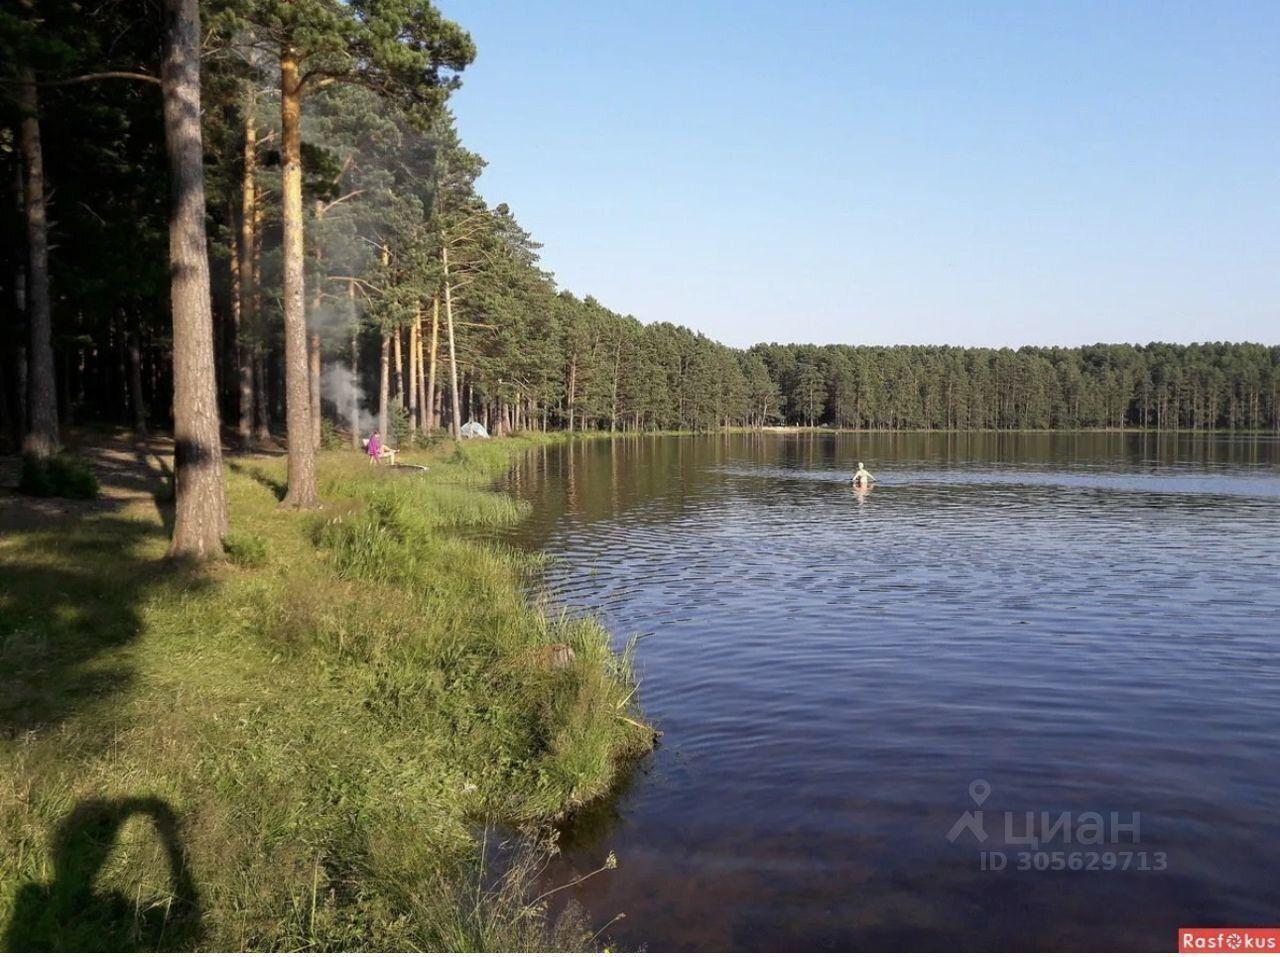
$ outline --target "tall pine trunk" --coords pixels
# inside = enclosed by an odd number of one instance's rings
[[[417,339],[418,398],[419,420],[419,427],[424,433],[428,431],[427,422],[427,401],[425,351],[425,331],[422,327],[420,309],[419,305],[419,329]]]
[[[19,107],[21,111],[20,146],[24,171],[24,208],[28,253],[26,300],[28,332],[27,405],[28,427],[23,444],[23,453],[40,458],[53,456],[60,444],[52,339],[48,257],[48,235],[37,87],[33,71],[29,67],[22,70],[19,92]]]
[[[409,429],[410,435],[414,435],[418,427],[419,393],[419,381],[418,358],[420,353],[419,330],[421,322],[420,307],[415,309],[415,315],[409,331],[408,358],[408,387]]]
[[[240,304],[236,346],[238,386],[238,439],[241,446],[246,447],[250,444],[253,430],[254,396],[252,353],[246,341],[249,333],[257,334],[255,268],[257,200],[256,195],[256,124],[254,112],[254,98],[251,92],[246,98],[244,109],[245,135],[242,162],[241,203],[239,251]]]
[[[403,407],[404,403],[404,385],[401,328],[396,328],[393,335],[393,361],[394,397],[397,405]]]
[[[174,413],[176,513],[170,555],[213,559],[222,555],[222,540],[228,529],[214,365],[212,308],[205,222],[205,197],[200,111],[200,33],[197,0],[166,0],[166,27],[162,76],[165,130],[171,189],[170,235],[171,297],[173,322]]]
[[[439,321],[439,293],[433,295],[432,304],[432,317],[431,338],[426,396],[427,408],[426,412],[427,418],[426,430],[431,433],[438,426],[437,415],[437,364]]]
[[[448,247],[445,243],[442,247],[442,259],[446,320],[450,367],[451,389],[452,435],[455,440],[460,439],[461,418],[460,413],[460,403],[452,303],[452,289],[449,268]]]
[[[135,438],[145,438],[148,433],[142,377],[142,356],[136,331],[129,331],[127,338],[129,393],[134,422]]]
[[[255,418],[254,432],[256,441],[261,443],[271,441],[270,425],[271,419],[267,364],[267,352],[265,346],[257,345],[253,351]]]
[[[11,372],[6,382],[7,388],[6,398],[12,410],[10,426],[13,448],[20,448],[26,431],[27,415],[27,338],[25,326],[26,314],[26,283],[27,267],[24,257],[14,256],[12,262],[13,267],[12,286],[12,314],[14,319],[13,350]],[[23,163],[14,163],[13,198],[18,220],[25,220]]]
[[[378,430],[384,444],[391,441],[389,435],[389,375],[390,353],[390,336],[385,332],[381,336],[379,380],[379,423]]]
[[[568,430],[572,433],[575,429],[575,410],[576,388],[577,356],[576,351],[571,358],[567,389],[566,391],[567,403]]]
[[[237,224],[238,214],[235,204],[229,202],[227,207],[228,261],[231,288],[228,298],[230,309],[230,355],[233,368],[238,360],[236,353],[241,333],[242,321],[242,298],[241,257],[239,253],[240,231]],[[219,349],[219,365],[217,371],[218,382],[225,388],[229,374],[224,350]]]
[[[288,488],[283,504],[297,508],[310,508],[318,506],[315,464],[315,448],[312,437],[306,320],[300,114],[303,95],[297,50],[286,44],[281,54],[281,140],[283,247],[282,291],[283,307]]]
[[[252,350],[255,419],[254,428],[255,440],[263,443],[271,441],[271,394],[268,375],[270,352],[268,345],[261,339],[266,331],[258,327],[256,340]],[[258,321],[263,314],[261,270],[262,264],[262,209],[256,206],[254,214],[252,314]]]
[[[321,365],[322,359],[320,335],[312,331],[309,341],[309,375],[311,423],[311,432],[313,447],[318,450],[321,443]]]
[[[351,360],[351,385],[349,399],[349,413],[352,437],[351,442],[353,451],[361,451],[360,418],[359,335],[359,326],[355,325],[352,329],[350,340]],[[351,314],[355,317],[355,282],[348,280],[348,298],[351,305]]]
[[[618,408],[618,399],[620,375],[621,339],[620,337],[616,346],[612,385],[612,395],[610,425],[610,432],[617,432]]]

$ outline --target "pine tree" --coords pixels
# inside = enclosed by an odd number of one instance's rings
[[[200,25],[197,0],[166,0],[166,22],[162,83],[171,190],[170,247],[174,367],[174,477],[176,497],[175,522],[169,555],[203,558],[220,557],[228,523],[222,468],[221,442],[214,369],[212,308],[205,222],[205,193],[201,126]]]
[[[302,106],[306,95],[338,82],[364,86],[425,116],[440,108],[448,91],[457,85],[456,75],[474,58],[474,46],[465,32],[443,17],[426,0],[253,0],[242,13],[261,42],[278,54],[280,70],[283,245],[282,289],[285,342],[288,448],[288,489],[284,503],[301,509],[318,505],[310,401],[307,324],[305,310],[305,253],[302,183]]]

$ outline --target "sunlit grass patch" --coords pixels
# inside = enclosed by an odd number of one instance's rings
[[[548,620],[525,600],[522,579],[537,562],[475,534],[507,527],[524,514],[515,502],[490,490],[520,440],[417,453],[428,472],[372,468],[351,452],[321,454],[322,511],[302,515],[277,507],[284,462],[266,457],[232,461],[228,476],[233,520],[230,562],[197,572],[161,563],[166,536],[153,514],[89,515],[54,527],[8,533],[0,550],[0,652],[5,695],[0,704],[0,927],[14,946],[269,949],[533,948],[586,942],[587,936],[549,927],[518,869],[501,884],[474,884],[478,821],[538,827],[609,789],[622,760],[649,747],[651,736],[636,716],[628,671],[594,623]]]

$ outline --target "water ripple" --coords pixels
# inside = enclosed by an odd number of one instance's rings
[[[556,557],[536,587],[553,605],[600,617],[620,640],[639,633],[643,706],[665,731],[665,746],[616,803],[607,830],[571,832],[562,868],[586,867],[616,847],[624,867],[608,882],[580,890],[593,914],[630,913],[617,935],[623,943],[658,948],[1060,947],[1165,949],[1178,920],[1208,913],[1225,925],[1271,920],[1280,901],[1270,889],[1279,844],[1280,768],[1274,750],[1280,719],[1280,453],[1274,440],[1149,442],[1142,437],[1064,436],[1004,446],[946,436],[773,438],[743,437],[576,444],[517,470],[512,489],[536,506],[519,539]],[[1142,846],[1172,855],[1168,874],[986,874],[945,836],[979,775],[992,783],[1001,808],[1139,811],[1148,822]],[[883,483],[868,494],[855,494],[847,477],[862,458]]]

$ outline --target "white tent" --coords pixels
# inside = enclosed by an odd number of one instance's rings
[[[460,435],[464,438],[490,438],[489,434],[483,425],[473,419],[464,424],[460,429]]]

